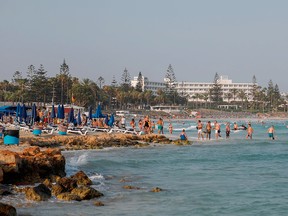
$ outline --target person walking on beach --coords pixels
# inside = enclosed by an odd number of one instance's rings
[[[220,129],[220,125],[216,120],[214,123],[215,137],[215,139],[218,139],[218,137],[221,137],[220,132],[221,132]]]
[[[157,122],[158,130],[158,134],[164,134],[164,130],[163,132],[164,127],[164,123],[162,119],[163,118],[159,118],[159,120]]]
[[[275,129],[273,125],[267,130],[269,138],[272,140],[273,140],[276,138],[274,137]]]
[[[199,140],[201,135],[202,139],[204,139],[203,133],[202,128],[203,130],[203,125],[201,121],[202,120],[198,120],[197,126],[198,134],[198,138]]]
[[[228,121],[226,124],[226,139],[230,137],[230,124]]]
[[[247,130],[247,134],[246,139],[250,138],[251,139],[252,139],[252,135],[254,131],[255,130],[251,127],[251,123],[249,123],[248,126]]]
[[[185,130],[184,128],[180,134],[180,140],[188,140],[187,135],[185,131]]]
[[[209,120],[206,125],[206,139],[209,139],[210,141],[211,137],[211,130],[212,128],[211,123]]]

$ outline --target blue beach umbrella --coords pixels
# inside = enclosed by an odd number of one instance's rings
[[[55,109],[54,104],[52,104],[51,118],[53,119],[56,118]]]
[[[77,120],[77,124],[80,125],[82,124],[80,123],[82,123],[80,110],[78,111]]]
[[[114,115],[112,114],[109,120],[108,124],[111,128],[113,126],[114,120]]]
[[[24,122],[26,122],[27,114],[26,107],[24,103],[21,109],[21,116]]]
[[[70,123],[74,123],[74,110],[75,109],[71,108],[69,113],[68,122]]]
[[[103,118],[104,116],[102,113],[101,109],[101,105],[99,104],[97,107],[97,109],[95,115],[92,117],[97,118]]]
[[[64,119],[65,117],[65,112],[64,105],[62,103],[61,110],[61,119]]]
[[[57,118],[61,119],[61,108],[60,103],[57,108]]]
[[[89,108],[88,119],[91,120],[92,118],[92,107],[90,106]]]

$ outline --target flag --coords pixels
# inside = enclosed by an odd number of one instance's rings
[[[75,96],[72,94],[72,97],[71,100],[73,104],[76,100]]]

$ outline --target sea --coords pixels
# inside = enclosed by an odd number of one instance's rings
[[[173,127],[173,134],[168,133],[168,120],[166,120],[164,133],[172,139],[177,139],[182,129],[185,128],[189,139],[193,141],[193,145],[171,145],[154,143],[147,147],[141,148],[130,147],[83,151],[67,151],[63,152],[66,159],[66,168],[68,177],[81,169],[93,180],[93,187],[105,195],[99,199],[77,202],[58,201],[54,196],[48,202],[35,202],[27,201],[23,195],[17,195],[2,198],[1,202],[10,203],[16,207],[18,215],[26,216],[51,215],[65,215],[69,216],[88,215],[133,215],[142,216],[157,215],[161,216],[174,215],[188,216],[193,215],[205,216],[218,215],[225,216],[260,215],[258,216],[288,215],[288,121],[280,120],[237,120],[238,125],[251,123],[254,130],[253,139],[246,139],[246,131],[232,132],[229,139],[225,139],[225,123],[230,122],[232,127],[234,120],[220,120],[222,132],[222,137],[215,141],[213,132],[211,141],[197,139],[196,120],[171,120]],[[272,125],[276,126],[275,140],[270,140],[267,133],[268,128]],[[156,193],[151,191],[155,187],[162,188],[161,192]],[[105,206],[94,206],[95,201],[101,201]],[[124,189],[123,186],[132,186],[138,189]]]

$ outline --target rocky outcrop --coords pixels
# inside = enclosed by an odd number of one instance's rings
[[[17,212],[15,208],[15,207],[12,206],[7,204],[1,203],[0,204],[0,215],[3,216],[17,216]]]
[[[71,178],[76,180],[77,181],[77,185],[81,185],[85,186],[92,185],[92,181],[89,178],[83,171],[80,171],[75,174],[71,176]]]
[[[43,179],[48,178],[52,175],[62,176],[62,177],[66,175],[65,170],[65,158],[58,149],[49,149],[41,151],[39,147],[31,147],[26,149],[22,152],[18,153],[6,150],[0,151],[0,166],[3,170],[3,183],[10,184],[29,184],[39,182]]]
[[[38,186],[34,187],[28,187],[25,191],[26,199],[36,201],[47,201],[50,197],[51,199],[51,193],[50,189],[43,184],[39,184]]]
[[[92,149],[99,149],[109,147],[126,147],[130,146],[139,147],[144,147],[148,145],[148,143],[152,143],[171,144],[171,140],[163,135],[154,134],[140,135],[124,134],[120,133],[112,134],[103,133],[103,134],[90,135],[86,136],[76,136],[78,135],[70,136],[62,136],[44,137],[40,137],[34,138],[29,141],[30,145],[34,146],[45,147],[59,146],[62,149],[69,150]]]
[[[103,196],[103,194],[95,189],[91,187],[85,186],[81,186],[76,188],[71,191],[71,194],[79,196],[81,200],[87,200],[95,198],[99,198],[99,197]]]

